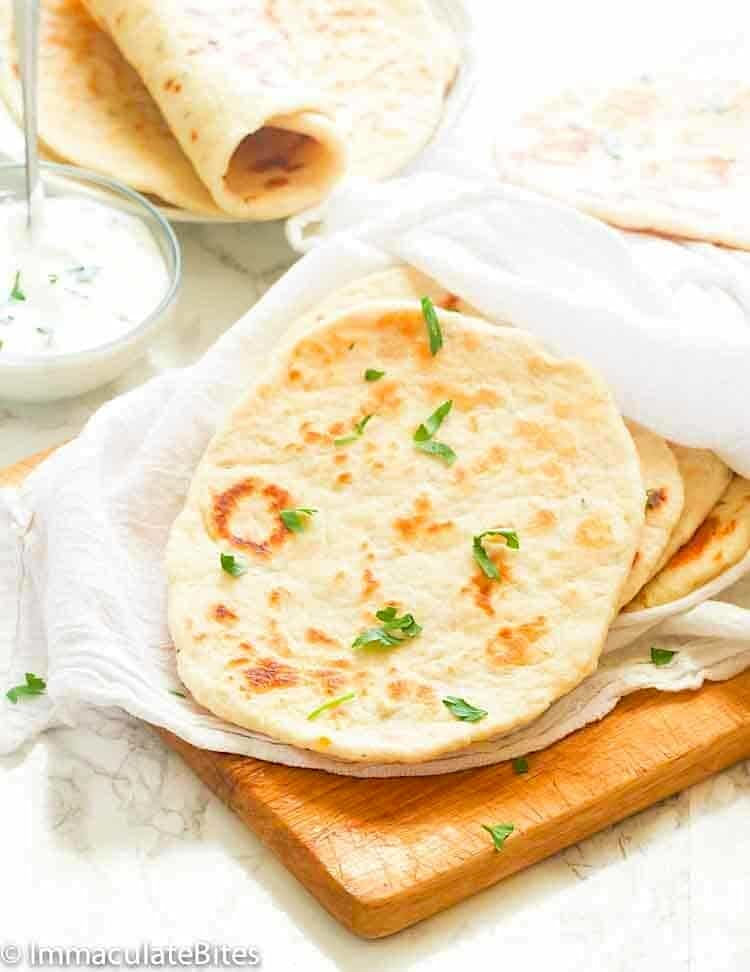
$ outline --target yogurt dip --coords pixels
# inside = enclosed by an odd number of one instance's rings
[[[139,325],[157,307],[169,288],[169,274],[159,246],[146,225],[136,216],[94,200],[72,196],[46,198],[31,235],[28,230],[26,204],[14,197],[0,200],[0,355],[46,355],[90,349],[111,342]]]

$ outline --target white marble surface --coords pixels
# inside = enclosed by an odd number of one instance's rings
[[[148,729],[117,714],[96,713],[80,727],[51,733],[17,757],[2,760],[3,834],[0,844],[4,881],[0,919],[0,941],[132,946],[140,942],[188,944],[196,939],[259,946],[266,970],[365,970],[380,962],[386,968],[433,972],[475,967],[628,970],[671,972],[743,972],[750,967],[750,936],[745,907],[750,840],[750,764],[740,765],[505,882],[446,913],[384,942],[363,943],[338,926]],[[489,153],[491,123],[524,101],[578,79],[644,71],[737,47],[748,18],[742,3],[720,0],[702,6],[667,0],[632,0],[627,4],[528,0],[516,8],[493,0],[474,0],[485,64],[482,86],[460,129],[460,141],[481,156]],[[0,405],[0,461],[3,465],[74,435],[99,404],[160,370],[191,362],[256,299],[293,260],[277,225],[179,228],[185,253],[186,279],[178,324],[149,357],[114,386],[64,404],[42,407]]]

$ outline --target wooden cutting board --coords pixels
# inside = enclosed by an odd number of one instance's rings
[[[528,775],[515,776],[509,763],[437,777],[390,780],[359,780],[265,763],[253,759],[198,750],[162,730],[156,730],[197,774],[272,850],[330,913],[359,936],[377,938],[399,931],[661,799],[703,779],[750,754],[750,675],[749,671],[727,682],[706,685],[701,690],[668,695],[648,690],[628,697],[605,719],[530,757]],[[496,852],[481,824],[513,823],[516,829],[500,852]],[[39,455],[0,473],[0,486],[19,482],[43,457]]]

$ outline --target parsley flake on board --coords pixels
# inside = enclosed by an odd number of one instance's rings
[[[17,301],[26,301],[26,296],[21,286],[21,272],[19,269],[15,275],[13,286],[10,292],[9,299]]]
[[[407,640],[418,636],[423,629],[416,621],[413,615],[408,613],[398,617],[396,606],[390,606],[376,611],[376,618],[382,622],[381,626],[367,629],[359,634],[352,644],[353,648],[371,647],[378,648],[388,648],[396,646]]]
[[[506,840],[515,829],[514,824],[503,824],[489,825],[481,824],[482,828],[490,834],[496,851],[501,851]]]
[[[32,673],[25,673],[25,683],[13,687],[6,692],[6,698],[15,705],[22,698],[26,698],[45,694],[46,688],[46,681]]]
[[[517,757],[512,762],[512,766],[514,774],[521,775],[528,773],[529,767],[527,757]]]
[[[319,511],[313,508],[296,508],[292,509],[281,510],[279,515],[285,527],[290,531],[296,533],[301,533],[307,527],[307,519]]]
[[[453,716],[461,721],[472,722],[476,722],[480,721],[488,715],[487,711],[475,706],[463,699],[457,697],[449,696],[442,700],[443,703]]]
[[[435,356],[443,346],[443,337],[441,328],[437,314],[433,303],[430,298],[425,296],[421,298],[422,313],[426,324],[431,355]]]
[[[242,575],[247,571],[248,567],[247,563],[243,557],[230,553],[220,553],[220,559],[221,567],[227,573],[234,577],[238,577]]]
[[[488,579],[499,581],[501,577],[499,570],[488,554],[483,544],[484,537],[500,537],[504,538],[508,547],[516,550],[520,548],[520,543],[516,531],[510,528],[494,528],[483,532],[473,538],[472,546],[474,559]]]
[[[347,445],[354,442],[362,436],[368,423],[374,416],[374,414],[368,414],[361,420],[355,424],[353,433],[349,435],[334,440],[334,445],[338,447]]]
[[[350,693],[340,696],[324,703],[308,714],[307,719],[312,720],[316,719],[320,714],[329,709],[336,707],[353,699],[356,697],[356,693],[350,691]]]
[[[364,375],[366,381],[371,382],[377,381],[381,379],[385,375],[385,371],[369,368],[365,370]]]
[[[652,646],[650,650],[651,662],[658,667],[662,667],[670,663],[673,658],[678,652],[675,650],[671,650]]]

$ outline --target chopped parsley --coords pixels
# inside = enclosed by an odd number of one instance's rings
[[[6,698],[14,704],[18,703],[19,699],[42,695],[46,690],[46,681],[32,673],[25,673],[25,674],[25,683],[13,687],[6,692]]]
[[[187,698],[186,694],[183,692],[178,690],[172,689],[168,689],[169,693],[175,696],[182,698]]]
[[[368,423],[374,416],[373,414],[368,414],[361,420],[355,424],[353,433],[349,435],[334,440],[334,445],[338,447],[347,445],[354,442],[362,436]]]
[[[316,719],[320,714],[329,709],[336,707],[353,699],[356,697],[356,693],[352,692],[346,694],[325,702],[308,714],[307,719],[312,720]]]
[[[379,380],[385,375],[385,371],[377,370],[378,369],[367,368],[364,373],[365,380],[369,382],[374,382]]]
[[[518,757],[512,760],[512,766],[514,774],[521,775],[528,773],[529,767],[527,757]]]
[[[488,715],[487,711],[475,706],[463,699],[457,697],[449,696],[441,700],[455,718],[461,721],[472,722],[476,722],[480,721]]]
[[[436,441],[433,437],[451,411],[453,404],[452,399],[444,402],[422,423],[416,429],[413,437],[416,448],[425,453],[442,459],[450,466],[456,461],[457,456],[454,450],[446,444]]]
[[[48,280],[50,284],[54,285],[55,284],[59,281],[59,275],[55,273],[50,273],[48,276]]]
[[[296,533],[301,533],[306,527],[308,518],[314,515],[319,510],[312,508],[295,508],[295,509],[280,510],[280,517],[285,527],[290,531]]]
[[[652,646],[650,650],[651,661],[655,666],[660,667],[667,666],[678,652],[675,650],[671,650]]]
[[[26,296],[21,285],[21,271],[18,270],[15,275],[13,286],[10,292],[9,299],[17,301],[26,301]]]
[[[488,579],[499,581],[501,577],[499,570],[488,554],[482,542],[485,537],[500,537],[504,538],[508,547],[512,549],[520,549],[519,539],[515,530],[508,528],[495,528],[483,532],[473,538],[472,546],[474,559]]]
[[[456,461],[457,456],[454,450],[446,444],[433,440],[429,440],[425,442],[416,442],[415,447],[426,454],[435,456],[444,460],[447,465],[451,465]]]
[[[90,265],[79,265],[69,268],[66,272],[75,276],[77,283],[90,283],[100,271],[102,267],[92,264]]]
[[[434,357],[443,346],[443,337],[441,328],[437,314],[433,303],[430,298],[425,296],[421,298],[422,313],[426,324],[430,350],[431,353]]]
[[[451,411],[453,404],[452,399],[444,402],[426,419],[424,423],[420,424],[414,434],[414,441],[419,442],[426,441],[433,438],[445,419]]]
[[[514,832],[515,828],[514,824],[504,824],[488,825],[482,824],[482,828],[490,834],[496,851],[501,851],[507,838]]]
[[[234,577],[238,577],[244,574],[248,570],[248,565],[244,558],[238,555],[227,553],[220,553],[220,559],[221,567],[227,573]]]
[[[376,611],[376,618],[382,622],[381,626],[367,629],[359,634],[352,644],[353,648],[369,647],[386,648],[397,646],[406,640],[414,638],[421,633],[422,628],[416,621],[413,615],[408,613],[398,617],[396,606],[390,606]]]

